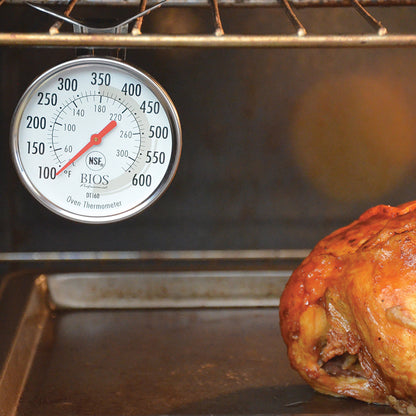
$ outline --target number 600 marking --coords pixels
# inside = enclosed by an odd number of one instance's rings
[[[132,185],[135,186],[143,186],[150,187],[151,185],[152,179],[151,175],[147,174],[148,175],[142,174],[139,175],[135,174],[134,175],[132,179]]]

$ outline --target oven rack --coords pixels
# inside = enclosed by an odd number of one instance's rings
[[[376,17],[378,9],[389,8],[415,8],[416,0],[167,0],[162,6],[181,8],[207,7],[212,9],[212,32],[199,34],[190,33],[180,34],[158,33],[142,33],[141,29],[144,17],[138,18],[126,33],[74,33],[62,31],[62,21],[56,21],[47,32],[3,32],[0,27],[0,45],[9,46],[44,47],[63,47],[154,48],[292,48],[389,47],[416,47],[416,33],[390,33],[389,27]],[[229,33],[224,29],[221,13],[225,8],[243,8],[259,8],[266,13],[272,8],[280,8],[284,10],[293,27],[291,33],[275,34],[239,34]],[[365,20],[368,30],[358,34],[321,33],[317,34],[310,32],[298,15],[298,9],[334,8],[335,7],[351,8]],[[66,5],[65,16],[69,16],[75,6],[132,6],[142,11],[156,4],[158,0],[71,0],[68,4],[58,0],[38,0],[33,3],[52,8],[58,5]],[[24,3],[24,0],[0,0],[0,7],[10,7]]]

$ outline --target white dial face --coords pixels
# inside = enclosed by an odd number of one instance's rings
[[[172,103],[162,88],[146,74],[124,63],[112,59],[100,58],[81,58],[57,66],[40,76],[27,90],[18,105],[13,120],[11,134],[13,156],[21,179],[31,193],[48,208],[62,216],[81,222],[102,223],[120,220],[138,213],[155,201],[171,182],[176,171],[181,149],[181,134],[178,116]]]

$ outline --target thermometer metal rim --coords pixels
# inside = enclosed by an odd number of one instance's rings
[[[178,114],[174,105],[167,93],[159,83],[144,71],[115,58],[105,57],[83,57],[62,63],[44,72],[31,83],[19,100],[12,118],[10,135],[12,158],[19,177],[23,184],[36,200],[51,211],[63,217],[77,222],[95,224],[101,224],[114,222],[129,218],[141,212],[157,201],[170,185],[176,173],[180,159],[182,144],[182,132]],[[86,65],[100,65],[123,70],[140,80],[155,95],[166,112],[170,125],[172,137],[172,148],[171,157],[165,175],[154,190],[146,199],[139,201],[137,205],[132,208],[104,216],[86,215],[74,213],[61,207],[43,195],[32,182],[27,174],[20,154],[19,141],[19,129],[24,110],[32,97],[44,83],[64,70],[74,69]]]

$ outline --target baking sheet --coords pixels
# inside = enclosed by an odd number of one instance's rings
[[[163,273],[77,273],[16,277],[8,280],[0,295],[0,311],[4,314],[0,322],[0,333],[3,346],[8,344],[8,352],[3,361],[0,376],[0,412],[1,416],[18,415],[180,415],[271,414],[278,415],[337,414],[364,415],[395,414],[389,407],[369,405],[350,399],[330,398],[314,392],[289,366],[278,326],[278,311],[276,302],[287,278],[285,272],[219,272],[215,273],[189,272],[168,273],[163,279]],[[20,303],[21,313],[13,312],[19,319],[12,338],[7,330],[7,311],[1,306],[5,303],[16,308]],[[189,286],[176,305],[177,289],[185,283]],[[14,300],[10,305],[10,298],[21,293],[25,301]],[[254,284],[258,286],[252,297],[248,296]],[[145,304],[151,297],[153,305]],[[157,305],[169,301],[162,307]]]

